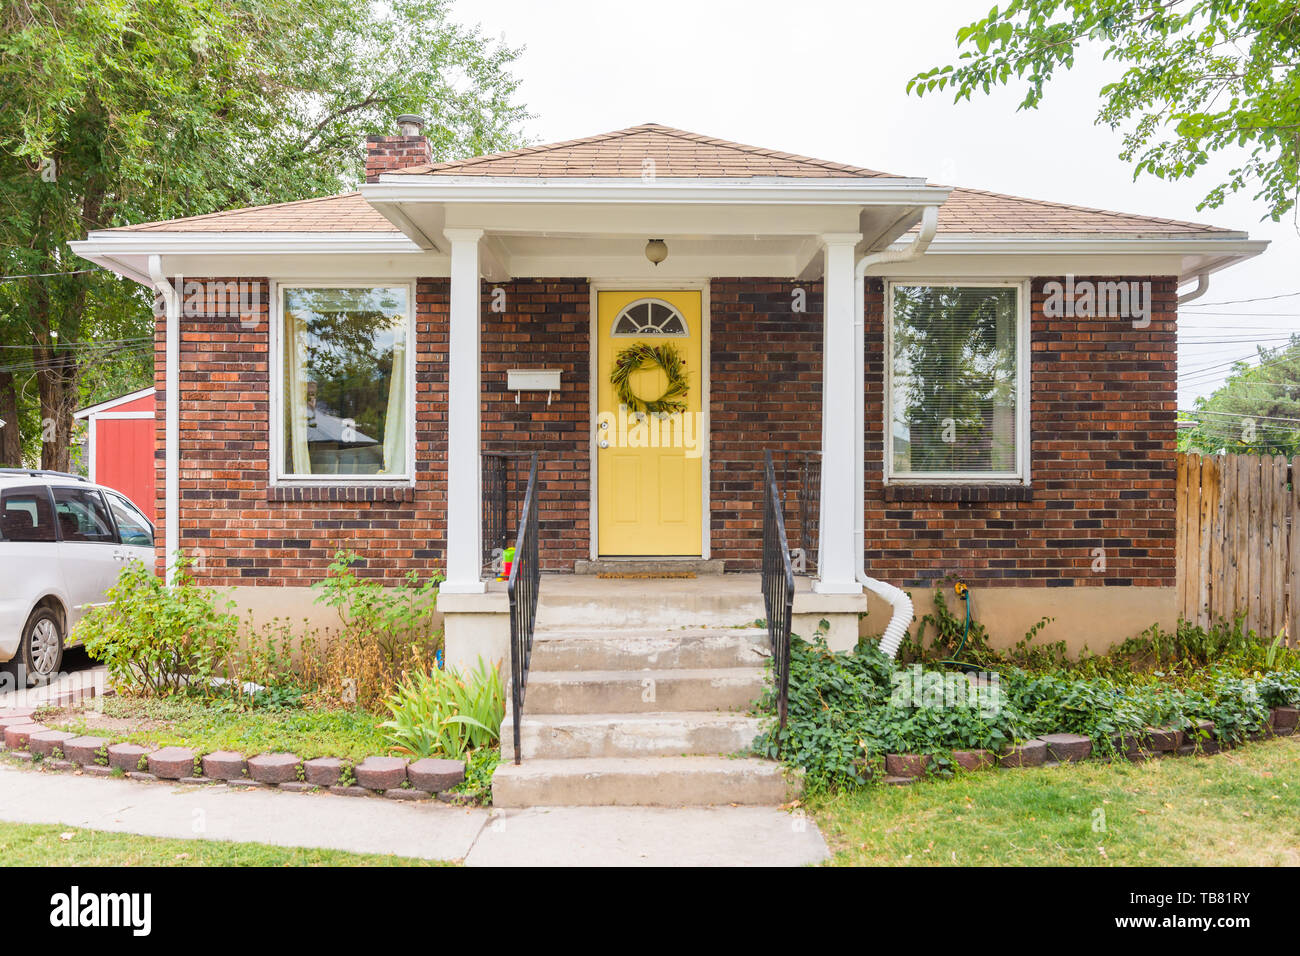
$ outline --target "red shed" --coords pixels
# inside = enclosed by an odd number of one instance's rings
[[[88,421],[88,445],[89,477],[91,481],[116,489],[126,495],[150,520],[154,520],[156,479],[155,464],[156,425],[155,420],[155,389],[150,387],[77,411],[74,417]]]

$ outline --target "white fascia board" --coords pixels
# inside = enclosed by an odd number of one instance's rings
[[[1270,243],[1265,240],[1250,240],[1245,233],[1228,233],[1221,236],[1200,235],[1183,238],[1116,236],[1074,237],[1066,236],[986,236],[954,235],[936,237],[919,263],[937,256],[1024,258],[1063,257],[1082,259],[1093,257],[1142,257],[1161,262],[1196,260],[1193,268],[1179,267],[1179,279],[1185,281],[1203,272],[1216,272],[1262,253]],[[869,270],[874,275],[884,275],[892,270],[888,263]]]
[[[370,204],[393,203],[652,204],[750,205],[939,205],[947,199],[951,188],[926,185],[922,181],[897,179],[799,180],[651,180],[519,179],[409,175],[382,177],[379,183],[362,185],[362,195]]]
[[[1266,240],[1249,240],[1246,233],[1228,233],[1219,238],[1204,234],[1185,238],[1138,236],[1092,236],[1086,237],[1051,235],[1037,236],[1023,234],[1010,236],[938,235],[933,241],[929,249],[947,254],[991,254],[1022,253],[1083,254],[1117,253],[1152,254],[1201,254],[1228,250],[1236,254],[1257,254],[1269,245]]]
[[[92,415],[96,415],[120,406],[154,394],[155,386],[150,386],[131,393],[91,406],[79,410],[74,413],[74,419],[82,419]],[[154,413],[147,413],[151,418]]]
[[[229,265],[270,256],[354,256],[358,255],[400,257],[410,255],[427,259],[429,253],[402,233],[171,233],[159,232],[137,233],[100,232],[91,234],[86,240],[69,242],[73,254],[152,289],[154,284],[145,270],[149,255],[158,255],[173,263],[182,258],[204,260],[221,256],[227,265],[215,261],[211,264],[220,272],[229,271]],[[240,264],[238,274],[265,275],[267,265],[259,261],[259,268],[251,270]]]

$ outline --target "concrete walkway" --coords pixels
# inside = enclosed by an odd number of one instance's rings
[[[435,802],[412,804],[380,799],[258,790],[233,790],[221,785],[171,785],[40,772],[0,762],[0,820],[23,823],[47,823],[168,838],[222,840],[462,861],[469,865],[711,866],[800,865],[822,861],[827,855],[825,844],[812,821],[774,808],[732,807],[667,809],[626,807],[545,808],[505,811],[458,808]]]

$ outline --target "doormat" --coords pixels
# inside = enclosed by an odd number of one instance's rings
[[[697,577],[696,573],[691,571],[664,571],[660,572],[649,571],[645,572],[597,572],[596,577],[608,579],[693,579]]]

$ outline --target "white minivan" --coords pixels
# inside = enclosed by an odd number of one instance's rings
[[[73,475],[46,471],[0,469],[0,664],[16,659],[28,681],[39,681],[58,673],[70,630],[89,608],[106,602],[105,593],[129,561],[137,559],[152,567],[155,559],[153,525],[123,494]]]

